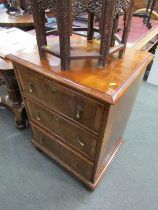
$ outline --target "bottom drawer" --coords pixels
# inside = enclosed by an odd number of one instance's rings
[[[57,141],[51,136],[49,134],[45,134],[45,132],[38,128],[34,125],[32,123],[32,127],[34,136],[34,141],[41,145],[41,147],[42,147],[54,156],[57,157],[54,159],[56,159],[63,163],[63,165],[67,165],[67,166],[72,168],[72,171],[74,171],[78,173],[82,176],[89,180],[90,180],[92,175],[93,163],[87,159],[83,157],[82,156],[82,155],[74,153],[68,146],[65,146]]]

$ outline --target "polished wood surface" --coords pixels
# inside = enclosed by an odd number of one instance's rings
[[[31,73],[33,74],[32,75],[30,79],[30,73],[29,69],[25,68],[22,66],[18,66],[19,70],[21,68],[22,70],[20,74],[19,72],[19,77],[21,81],[22,87],[22,89],[26,96],[33,97],[38,99],[42,99],[45,105],[54,109],[58,110],[58,112],[62,112],[63,114],[67,115],[71,118],[78,121],[78,122],[82,122],[82,124],[93,130],[97,132],[100,128],[100,124],[97,124],[97,119],[102,118],[103,109],[102,105],[90,99],[75,93],[60,85],[54,81],[53,82],[46,79],[44,80],[36,74]],[[82,105],[77,107],[79,100]],[[91,115],[95,116],[94,119],[91,119]],[[67,101],[67,103],[61,103],[61,101]],[[71,110],[71,113],[67,108],[68,106]],[[83,111],[83,107],[84,105],[84,109]]]
[[[80,127],[70,122],[69,122],[59,115],[52,111],[51,111],[44,106],[39,105],[39,103],[30,100],[26,100],[26,101],[32,121],[33,122],[40,125],[42,127],[50,132],[54,133],[58,138],[60,138],[65,141],[73,147],[93,159],[95,158],[97,140],[98,140],[97,136],[92,135],[88,132],[86,132],[80,125]]]
[[[97,69],[97,60],[88,61],[90,60],[73,61],[71,67],[70,71],[61,71],[60,66],[60,61],[58,58],[48,55],[46,59],[40,59],[38,53],[37,46],[32,46],[32,52],[28,53],[23,53],[15,54],[16,58],[11,55],[7,57],[11,59],[18,60],[18,63],[30,68],[32,67],[33,71],[37,72],[42,73],[42,75],[48,76],[53,79],[59,82],[62,81],[66,85],[83,90],[87,95],[95,96],[112,104],[115,104],[120,97],[126,90],[132,82],[146,67],[148,63],[152,60],[153,56],[146,52],[139,52],[132,49],[127,49],[124,56],[124,59],[118,59],[117,54],[113,56],[108,58],[107,64],[105,68],[101,70]],[[87,46],[96,49],[100,46],[98,44],[95,40],[94,42],[88,41],[83,37],[78,36],[74,35],[71,40],[73,49],[80,48],[81,50]],[[50,39],[48,44],[51,46],[52,39]],[[53,38],[55,43],[57,38]]]
[[[46,60],[40,60],[37,48],[37,46],[32,46],[32,53],[21,53],[8,56],[13,62],[16,75],[23,97],[33,131],[33,144],[61,165],[78,178],[90,188],[95,189],[101,178],[108,168],[117,151],[123,142],[123,134],[132,110],[146,67],[152,61],[153,56],[146,52],[137,51],[132,49],[127,49],[123,59],[118,59],[117,55],[109,57],[107,65],[103,70],[97,70],[97,60],[91,60],[73,61],[71,67],[71,71],[63,72],[60,68],[60,60],[49,55]],[[83,38],[74,35],[73,46],[87,45],[87,41]],[[95,48],[98,47],[97,42],[88,42],[88,44]],[[48,40],[51,42],[55,41],[55,38]]]
[[[53,142],[53,137],[48,134],[49,133],[45,134],[44,131],[40,130],[32,124],[34,135],[34,141],[38,142],[39,144],[44,145],[45,149],[47,150],[55,156],[59,158],[60,160],[61,161],[73,168],[77,173],[78,171],[81,175],[89,180],[91,179],[92,173],[93,163],[87,159],[80,155],[80,153],[75,152],[75,153],[69,148],[71,147],[67,147],[67,145],[62,142],[56,141],[56,139],[55,138]],[[41,143],[41,139],[42,137],[42,141]]]
[[[0,10],[0,27],[15,27],[22,28],[29,27],[34,25],[33,23],[33,19],[31,14],[25,14],[24,16],[20,16],[16,17],[14,15],[10,15],[6,13],[6,10]]]
[[[106,118],[106,113],[103,119],[103,125],[105,122],[105,125],[101,127],[106,129],[101,132],[101,133],[103,140],[100,150],[98,154],[98,162],[96,170],[97,175],[96,176],[96,181],[99,174],[100,176],[100,171],[105,164],[105,168],[106,167],[108,159],[109,158],[105,159],[106,157],[110,157],[111,158],[113,150],[118,144],[119,142],[118,140],[122,141],[123,135],[124,132],[127,125],[128,120],[132,111],[140,86],[144,73],[142,72],[131,84],[126,92],[114,106],[110,106],[107,121]],[[115,147],[113,146],[116,145]]]

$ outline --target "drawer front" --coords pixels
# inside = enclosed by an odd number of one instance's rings
[[[45,149],[54,156],[65,164],[73,169],[73,170],[81,175],[87,179],[90,180],[92,175],[93,164],[89,162],[87,162],[76,154],[71,150],[66,147],[65,147],[59,143],[51,137],[47,135],[43,132],[32,125],[33,132],[34,136],[34,140],[38,143]]]
[[[76,149],[92,158],[96,157],[95,156],[96,146],[96,142],[97,142],[95,137],[84,131],[78,127],[56,114],[47,110],[36,103],[30,100],[26,100],[27,105],[31,119],[33,120],[40,125],[44,126],[47,130],[48,129],[56,135],[63,139],[63,140],[67,142]]]
[[[18,66],[18,73],[21,83],[22,88],[24,93],[32,97],[34,97],[40,100],[47,105],[52,108],[58,111],[74,120],[75,120],[89,128],[97,132],[100,130],[101,123],[103,114],[103,105],[95,101],[88,98],[62,86],[55,82],[46,79],[39,76],[35,74],[30,70],[24,67],[19,67],[21,65],[16,65]]]

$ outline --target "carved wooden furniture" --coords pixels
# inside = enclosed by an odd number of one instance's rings
[[[15,121],[17,128],[23,128],[27,126],[28,122],[25,109],[24,110],[24,106],[22,102],[22,99],[17,82],[15,76],[12,64],[10,61],[6,60],[0,58],[0,78],[3,79],[7,88],[7,93],[9,94],[4,97],[0,97],[0,106],[3,106],[9,108],[13,113],[15,117]]]
[[[13,62],[17,79],[23,96],[29,117],[33,132],[33,144],[60,164],[89,187],[94,189],[107,169],[118,149],[123,142],[122,137],[136,97],[145,69],[152,59],[152,55],[146,52],[137,51],[130,49],[126,50],[124,59],[117,59],[117,56],[108,58],[106,68],[99,71],[96,69],[97,60],[75,60],[71,66],[71,71],[62,71],[60,65],[60,60],[48,54],[48,60],[40,59],[37,49],[34,48],[32,52],[8,56]],[[79,41],[83,46],[87,44],[87,39],[84,37],[73,35],[73,46],[78,45]],[[90,48],[97,48],[98,44],[95,42],[89,41]],[[53,37],[53,42],[57,41]]]
[[[54,0],[32,0],[32,11],[34,19],[38,46],[39,46],[39,52],[42,59],[45,55],[45,52],[49,53],[61,59],[61,69],[66,70],[70,69],[70,61],[78,59],[98,59],[98,68],[103,68],[105,65],[106,59],[108,55],[116,52],[120,51],[119,57],[122,57],[127,41],[131,20],[133,8],[134,5],[133,0],[97,0],[99,1],[91,0],[62,0],[58,1]],[[89,15],[88,40],[93,40],[93,24],[94,16],[98,17],[100,21],[100,25],[99,29],[101,35],[100,48],[96,53],[91,50],[86,51],[81,54],[72,46],[70,41],[70,37],[72,33],[72,22],[75,17],[84,12],[88,12]],[[59,46],[47,46],[47,43],[45,29],[45,9],[49,9],[53,11],[57,18],[58,27],[59,35]],[[119,39],[119,45],[114,47],[114,42],[112,39],[112,35],[117,31],[118,16],[120,11],[124,11],[124,21],[125,19],[123,35],[121,42]],[[110,50],[110,46],[111,40],[112,42],[112,47]]]

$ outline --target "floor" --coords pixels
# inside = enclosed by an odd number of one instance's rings
[[[17,130],[13,123],[13,115],[6,109],[0,107],[0,210],[93,210],[158,210],[158,87],[150,85],[144,82],[142,85],[134,110],[127,127],[125,134],[125,143],[98,187],[95,192],[90,191],[68,173],[40,152],[35,149],[31,142],[32,134],[30,129],[21,130]],[[1,86],[0,93],[2,95],[3,89]]]

